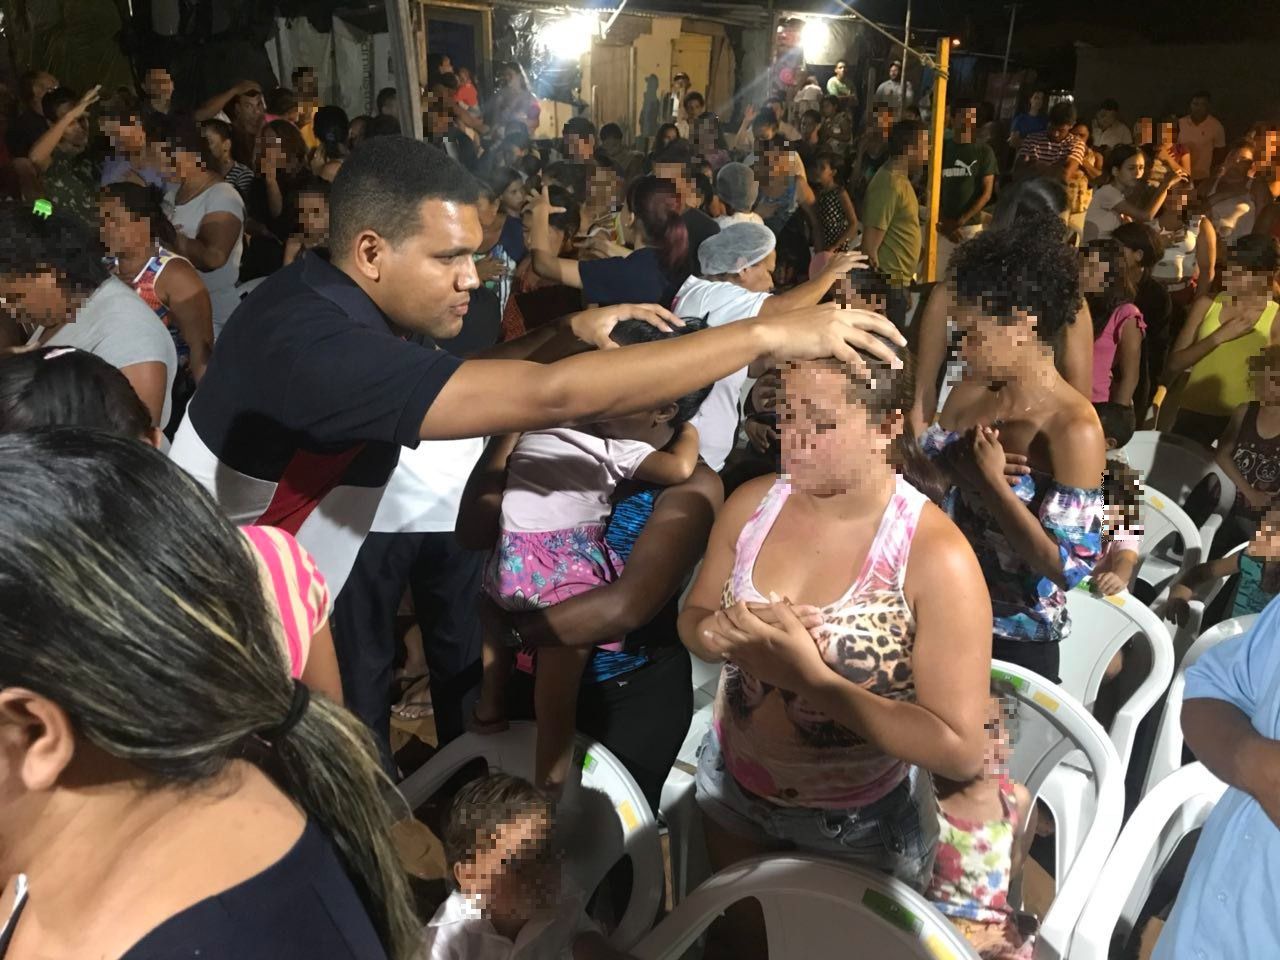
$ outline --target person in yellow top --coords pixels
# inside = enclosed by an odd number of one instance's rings
[[[1248,372],[1250,360],[1280,338],[1280,328],[1274,324],[1280,295],[1280,242],[1268,234],[1243,236],[1230,250],[1223,274],[1223,291],[1216,299],[1205,295],[1196,300],[1170,351],[1165,376],[1171,380],[1189,370],[1173,432],[1198,441],[1208,448],[1222,434],[1234,409],[1252,400]]]

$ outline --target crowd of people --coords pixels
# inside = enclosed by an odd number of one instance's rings
[[[985,104],[948,103],[945,142],[934,145],[898,63],[862,111],[842,60],[824,87],[813,75],[746,108],[735,131],[682,75],[658,103],[651,140],[575,115],[554,139],[537,138],[542,110],[519,64],[502,64],[491,92],[463,65],[432,55],[423,92],[424,140],[401,135],[396,90],[378,92],[373,115],[352,119],[324,99],[310,67],[270,91],[246,80],[183,115],[164,67],[148,69],[140,91],[69,91],[43,71],[25,74],[5,138],[17,193],[0,206],[0,958],[167,956],[449,959],[552,954],[620,958],[559,877],[554,822],[577,730],[615,753],[654,809],[694,713],[690,655],[723,667],[695,781],[711,866],[794,849],[884,870],[924,893],[987,959],[1030,958],[1036,924],[1009,900],[1042,820],[1028,791],[1009,776],[1015,691],[990,677],[993,658],[1058,681],[1071,589],[1118,595],[1136,583],[1138,482],[1121,449],[1159,406],[1170,430],[1214,450],[1238,497],[1210,556],[1171,589],[1168,615],[1179,621],[1202,583],[1239,578],[1218,616],[1266,612],[1253,632],[1199,660],[1187,677],[1186,741],[1230,789],[1202,839],[1156,956],[1232,941],[1213,899],[1246,825],[1252,863],[1233,867],[1265,888],[1277,847],[1275,644],[1280,475],[1280,184],[1265,123],[1231,145],[1202,93],[1184,117],[1126,124],[1113,100],[1081,123],[1074,104],[1035,93],[1002,137]],[[497,774],[462,788],[440,829],[455,891],[424,924],[398,861],[383,790],[410,770],[392,750],[391,717],[433,716],[439,742],[535,720],[531,782]],[[747,900],[712,930],[707,956],[763,957],[762,912]],[[941,151],[937,284],[921,283],[930,151]],[[1260,906],[1261,941],[1280,943]]]

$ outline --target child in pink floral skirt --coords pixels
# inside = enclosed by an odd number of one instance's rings
[[[1023,838],[1032,835],[1026,828],[1032,800],[1026,788],[1008,777],[1009,744],[1002,701],[1013,704],[1012,691],[1005,692],[1003,682],[994,682],[990,713],[986,726],[990,738],[982,775],[964,784],[934,776],[935,791],[938,799],[940,832],[932,878],[925,895],[965,936],[984,960],[1031,960],[1034,940],[1022,934],[1007,899],[1012,879],[1020,871],[1026,853]]]

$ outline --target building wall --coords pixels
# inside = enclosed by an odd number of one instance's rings
[[[1272,84],[1266,80],[1274,73],[1275,47],[1258,44],[1217,45],[1179,45],[1104,47],[1077,46],[1076,100],[1082,116],[1091,116],[1101,101],[1111,96],[1120,102],[1122,116],[1128,123],[1141,116],[1157,117],[1169,113],[1185,114],[1191,94],[1203,87],[1215,96],[1214,112],[1223,122],[1229,137],[1242,135],[1252,121],[1280,119]]]

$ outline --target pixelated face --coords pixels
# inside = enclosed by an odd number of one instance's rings
[[[1233,304],[1246,311],[1261,313],[1272,298],[1272,279],[1269,273],[1257,271],[1249,271],[1238,265],[1229,265],[1222,269],[1223,292],[1230,297]]]
[[[859,289],[854,283],[850,276],[844,275],[838,282],[836,287],[835,300],[843,306],[883,314],[888,307],[883,296]]]
[[[297,95],[302,98],[309,100],[315,100],[318,96],[318,79],[314,70],[310,68],[301,68],[294,80],[294,84]]]
[[[1280,367],[1268,355],[1258,355],[1251,358],[1249,365],[1250,380],[1256,395],[1261,402],[1270,405],[1280,403]]]
[[[83,298],[70,297],[60,282],[58,274],[52,268],[40,270],[35,273],[0,277],[0,307],[6,315],[20,322],[35,324],[41,326],[54,326],[71,321]]]
[[[103,197],[99,203],[100,223],[100,238],[103,245],[110,254],[117,256],[144,251],[149,247],[151,241],[150,232],[150,225],[146,218],[134,216],[119,199],[112,197]]]
[[[144,77],[143,86],[144,92],[153,103],[167,103],[173,96],[174,86],[171,76],[165,68],[150,68]]]
[[[776,178],[783,178],[789,174],[792,166],[790,157],[787,151],[776,148],[772,148],[766,151],[766,171],[769,176]]]
[[[993,696],[989,698],[987,717],[984,724],[987,741],[984,757],[984,778],[994,779],[1009,775],[1009,762],[1012,752],[1008,725],[1006,721],[1006,710],[999,697]]]
[[[565,153],[567,157],[583,160],[588,160],[594,155],[594,138],[589,136],[583,136],[576,134],[569,134],[564,137]]]
[[[1157,137],[1156,144],[1161,147],[1168,147],[1173,145],[1175,136],[1175,132],[1174,123],[1165,121],[1158,124],[1156,131]]]
[[[535,808],[526,815],[500,825],[490,845],[478,851],[471,863],[459,864],[455,872],[464,893],[478,897],[488,917],[501,925],[512,925],[528,921],[536,914],[555,905],[561,890],[561,864],[554,852],[549,814],[544,810]]]
[[[990,316],[977,304],[958,303],[955,309],[956,326],[960,336],[959,355],[965,365],[965,378],[984,383],[1007,377],[1025,357],[1027,352],[1036,342],[1034,320],[1022,314],[1009,318],[995,318]]]
[[[1031,95],[1029,103],[1030,110],[1033,114],[1041,112],[1045,106],[1045,96],[1043,92],[1036,92]]]
[[[1258,531],[1246,549],[1246,553],[1252,558],[1270,561],[1280,560],[1280,510],[1272,509],[1266,512],[1259,524]]]
[[[953,114],[952,125],[953,131],[959,136],[972,136],[977,127],[977,111],[975,107],[966,107],[955,110]]]
[[[609,168],[603,165],[598,165],[593,170],[587,187],[588,201],[590,205],[596,208],[616,209],[620,207],[622,198],[619,180],[615,173]]]
[[[882,136],[887,139],[892,129],[894,118],[893,110],[881,107],[876,109],[874,116],[874,121],[877,128]]]
[[[1097,251],[1086,251],[1081,258],[1080,285],[1082,294],[1088,295],[1101,293],[1106,287],[1109,279],[1107,265]]]
[[[314,245],[323,243],[328,237],[329,206],[327,198],[319,194],[311,193],[301,193],[298,199],[298,219],[304,237],[308,243]]]
[[[851,399],[849,375],[815,364],[797,362],[783,372],[783,398],[779,407],[782,467],[796,491],[817,496],[829,496],[846,492],[868,462],[886,462],[888,447],[903,425],[900,414],[874,423],[863,404]]]
[[[1138,152],[1118,167],[1113,168],[1113,174],[1119,187],[1123,190],[1131,189],[1141,182],[1146,173],[1146,159],[1144,154]]]
[[[122,119],[110,119],[103,122],[103,130],[117,151],[125,154],[134,155],[142,153],[146,147],[146,137],[144,128],[138,118],[126,118]]]
[[[1153,142],[1153,120],[1148,117],[1138,118],[1134,125],[1134,140],[1136,144],[1143,145]]]

